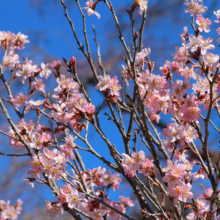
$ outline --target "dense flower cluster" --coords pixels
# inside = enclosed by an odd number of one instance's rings
[[[134,177],[137,171],[143,175],[146,176],[150,174],[154,174],[155,171],[153,170],[154,168],[153,160],[149,160],[148,158],[145,158],[145,154],[142,150],[138,153],[134,152],[131,154],[131,158],[130,156],[126,154],[121,154],[125,157],[124,158],[122,161],[122,166],[124,169],[125,174],[129,175],[127,176],[130,177]]]
[[[46,211],[49,212],[51,217],[58,217],[61,213],[62,215],[63,211],[62,204],[67,203],[69,208],[75,208],[75,207],[80,209],[86,214],[90,217],[95,220],[101,220],[107,217],[111,217],[112,220],[116,220],[121,218],[121,216],[116,210],[121,211],[119,212],[125,213],[126,211],[126,207],[132,207],[135,205],[129,197],[125,198],[124,196],[119,196],[119,202],[115,202],[108,198],[106,198],[106,196],[103,191],[98,190],[94,196],[94,198],[87,199],[85,193],[81,193],[80,194],[78,190],[72,188],[70,184],[68,184],[63,186],[63,188],[60,188],[60,193],[61,194],[56,197],[60,200],[56,202],[46,202]],[[107,204],[108,205],[114,208],[114,209],[109,208],[101,203],[100,200]]]
[[[103,91],[108,99],[114,102],[118,101],[117,100],[120,96],[119,90],[122,88],[120,84],[118,84],[119,80],[118,81],[117,76],[115,76],[112,78],[108,75],[103,77],[102,76],[98,76],[99,83],[96,85],[95,89],[100,89],[98,90]]]
[[[18,214],[19,216],[21,209],[22,211],[22,207],[21,207],[23,202],[19,199],[18,199],[17,203],[15,205],[11,206],[10,205],[10,201],[5,202],[4,200],[0,200],[0,219],[3,220],[13,220],[18,219]]]

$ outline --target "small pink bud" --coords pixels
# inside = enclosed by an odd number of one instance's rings
[[[71,66],[74,71],[76,71],[76,58],[73,56],[71,56],[71,61],[69,63],[70,67]]]
[[[53,68],[60,68],[61,65],[61,61],[60,60],[56,60],[52,62],[51,61],[50,66]]]
[[[134,35],[134,39],[137,39],[138,35],[139,35],[138,32],[135,32]]]

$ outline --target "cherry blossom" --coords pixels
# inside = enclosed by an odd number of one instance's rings
[[[71,208],[78,207],[80,204],[81,200],[83,200],[85,196],[85,194],[83,193],[79,194],[77,190],[75,189],[74,188],[68,196],[67,195],[68,207]]]
[[[135,61],[135,65],[139,68],[144,68],[144,59],[148,56],[151,51],[150,48],[146,48],[141,51],[142,52],[137,53]]]
[[[139,6],[139,15],[142,15],[144,11],[145,12],[147,9],[147,4],[149,0],[135,0],[135,3],[133,3],[137,6]]]
[[[215,16],[216,14],[217,20],[215,20],[216,23],[220,23],[220,9],[216,11],[214,11]]]
[[[94,3],[93,4],[93,0],[90,0],[86,2],[86,7],[82,8],[83,9],[87,10],[88,17],[89,16],[95,14],[99,20],[100,18],[100,14],[97,12],[95,10],[96,5],[98,1]]]
[[[45,211],[46,210],[49,214],[50,212],[50,216],[53,218],[55,217],[59,217],[61,213],[62,214],[63,214],[63,210],[62,203],[60,202],[52,202],[46,201]]]
[[[15,66],[19,63],[19,58],[18,54],[14,54],[13,51],[11,51],[3,57],[3,60],[1,66],[2,64],[2,69],[3,71],[7,69],[12,70],[16,67]]]
[[[37,81],[32,83],[32,87],[33,86],[37,89],[43,92],[45,92],[45,87],[46,87],[43,83],[42,79],[37,79]]]
[[[46,78],[44,79],[48,79],[49,75],[51,74],[51,70],[49,68],[50,64],[49,63],[47,64],[41,63],[41,67],[42,69],[40,73],[40,76]]]
[[[196,23],[197,23],[199,27],[198,28],[200,32],[205,31],[206,33],[210,32],[210,28],[208,27],[212,24],[211,19],[210,21],[207,17],[206,19],[201,16],[203,15],[199,15],[196,19]]]
[[[23,105],[26,106],[28,103],[29,98],[30,100],[30,95],[25,95],[21,93],[18,94],[20,95],[11,98],[10,101],[13,105],[15,107],[13,108],[19,107]]]
[[[191,16],[198,15],[199,15],[207,11],[207,7],[206,7],[202,5],[203,3],[203,1],[201,0],[190,0],[192,1],[188,0],[185,0],[184,3],[187,7],[184,11],[187,12],[191,13]]]

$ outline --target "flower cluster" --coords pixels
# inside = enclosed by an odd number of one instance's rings
[[[134,177],[137,171],[143,175],[145,176],[150,175],[154,175],[154,167],[153,160],[149,160],[148,158],[145,158],[145,154],[144,151],[139,151],[139,153],[133,152],[130,157],[129,155],[123,153],[122,167],[124,168],[124,173],[130,177]]]
[[[40,178],[40,174],[44,173],[49,179],[52,178],[57,181],[58,180],[60,179],[62,175],[66,176],[65,175],[62,170],[66,168],[66,163],[68,160],[65,156],[65,154],[61,152],[59,152],[55,149],[53,150],[49,150],[46,148],[44,148],[43,153],[39,153],[38,155],[33,155],[32,157],[32,161],[29,162],[29,165],[31,165],[31,169],[28,172],[28,174],[30,174],[32,179],[34,179],[36,176],[39,180]]]
[[[85,7],[81,9],[85,9],[87,12],[88,16],[95,14],[96,15],[99,20],[100,18],[100,14],[97,12],[95,10],[97,3],[101,0],[97,0],[97,2],[93,2],[93,0],[90,0],[86,2],[86,7]]]
[[[164,139],[164,144],[167,148],[169,153],[170,152],[173,152],[174,149],[176,145],[180,143],[181,145],[182,146],[183,146],[188,143],[190,143],[194,140],[192,139],[198,139],[198,135],[196,129],[190,125],[189,124],[179,123],[181,124],[175,123],[168,123],[166,128],[163,129],[163,134],[160,135],[163,136],[167,139],[165,141]],[[175,152],[176,154],[177,152],[177,151]],[[174,155],[175,157],[175,154]]]
[[[17,35],[8,31],[9,32],[1,31],[0,32],[0,47],[1,47],[3,52],[7,51],[14,51],[16,49],[23,50],[25,48],[25,44],[30,42],[27,40],[28,36],[20,33],[20,31]]]
[[[145,11],[146,13],[147,8],[147,4],[149,0],[135,0],[135,1],[132,7],[133,11],[138,5],[139,9],[139,15],[142,15]]]
[[[21,209],[22,211],[22,207],[21,207],[23,202],[22,202],[19,198],[17,202],[14,206],[10,206],[10,201],[5,202],[4,200],[0,200],[0,219],[3,220],[13,220],[18,219],[18,214],[19,216]]]
[[[117,76],[114,76],[112,79],[109,75],[103,76],[99,75],[98,78],[99,82],[98,83],[95,87],[95,89],[102,91],[108,99],[109,100],[114,102],[118,101],[117,100],[120,96],[119,90],[122,88],[120,84],[118,84],[119,80],[118,81]]]
[[[113,190],[117,190],[119,188],[119,184],[123,181],[122,180],[119,173],[116,173],[112,174],[111,170],[110,170],[106,172],[106,169],[101,167],[100,167],[89,170],[88,168],[88,171],[82,173],[82,176],[83,178],[89,186],[93,187],[94,186],[105,186],[107,187],[112,186]],[[79,178],[77,174],[75,174],[76,178],[80,179]],[[79,182],[78,184],[80,184]]]
[[[73,189],[69,183],[61,188],[60,189],[60,193],[57,197],[59,200],[56,202],[46,202],[46,210],[49,214],[50,212],[51,217],[59,217],[59,215],[63,213],[63,211],[62,204],[67,203],[69,208],[76,208],[80,209],[86,214],[90,217],[95,220],[104,220],[106,216],[107,217],[111,217],[111,219],[116,220],[121,219],[122,216],[115,210],[117,210],[121,212],[121,213],[125,213],[128,206],[132,207],[135,205],[129,197],[125,198],[124,196],[119,196],[119,202],[115,202],[108,198],[106,198],[106,196],[103,191],[99,190],[96,192],[93,198],[87,199],[85,193],[79,193],[78,189]],[[108,207],[106,206],[101,203],[100,200],[110,206]]]
[[[190,173],[190,170],[192,170],[194,164],[185,159],[183,163],[178,163],[177,159],[174,164],[171,160],[167,160],[167,167],[163,168],[163,172],[165,172],[165,176],[163,177],[163,181],[168,184],[167,191],[168,191],[170,196],[174,197],[174,204],[175,206],[178,201],[186,202],[188,198],[189,199],[193,199],[194,195],[191,191],[192,187],[187,178]],[[183,181],[184,176],[185,177],[185,181]]]

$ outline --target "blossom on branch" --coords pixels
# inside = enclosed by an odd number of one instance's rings
[[[90,0],[86,2],[86,7],[82,8],[83,9],[87,10],[88,17],[89,16],[95,14],[99,20],[100,18],[100,14],[99,13],[95,11],[95,8],[98,2],[98,1],[94,3],[93,0]]]

